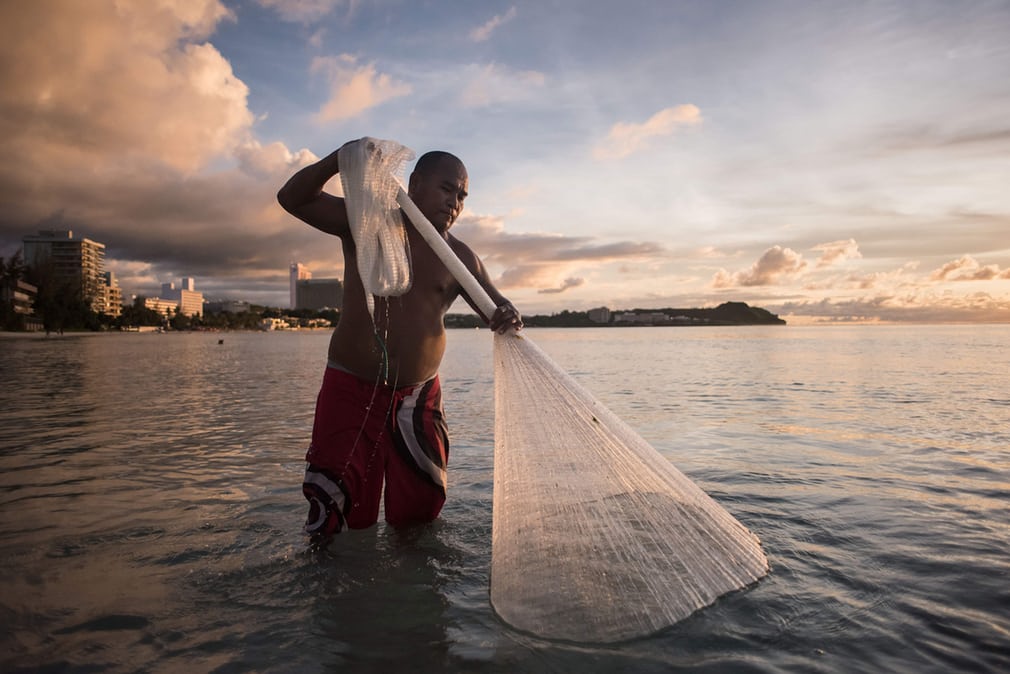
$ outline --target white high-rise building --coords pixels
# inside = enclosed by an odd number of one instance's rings
[[[290,279],[289,283],[290,297],[290,308],[297,308],[297,287],[299,281],[311,280],[311,273],[306,266],[300,263],[290,263]]]
[[[175,303],[180,313],[190,316],[203,316],[203,295],[195,290],[194,278],[188,277],[181,280],[181,288],[176,288],[174,283],[163,283],[159,299]]]

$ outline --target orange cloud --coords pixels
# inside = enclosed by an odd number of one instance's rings
[[[472,41],[477,42],[486,41],[497,28],[514,19],[517,14],[516,6],[511,6],[504,15],[496,15],[489,20],[484,24],[472,30],[469,36]]]
[[[377,72],[374,64],[358,65],[356,57],[348,54],[344,54],[337,57],[316,57],[311,66],[311,73],[321,73],[328,78],[331,91],[330,97],[317,113],[316,118],[322,122],[331,122],[352,118],[371,108],[390,100],[411,93],[412,87],[407,83],[395,80],[387,74]]]
[[[713,278],[712,287],[721,289],[726,288],[773,285],[780,281],[793,278],[804,272],[808,268],[808,263],[802,259],[802,255],[791,249],[777,245],[766,250],[758,260],[748,269],[732,273],[720,269]]]
[[[639,124],[619,122],[611,128],[606,138],[593,151],[594,158],[602,160],[624,158],[643,148],[648,140],[655,137],[668,136],[680,128],[700,124],[702,120],[700,109],[690,103],[660,110],[643,123]]]
[[[766,307],[783,316],[795,315],[816,317],[823,322],[881,321],[942,322],[1010,322],[1010,301],[993,297],[985,293],[976,293],[965,296],[953,296],[917,290],[899,294],[890,294],[838,300],[832,299],[792,301]]]
[[[8,161],[27,158],[29,166],[59,163],[61,170],[100,171],[114,152],[119,166],[131,160],[154,161],[184,171],[196,171],[247,139],[254,118],[247,107],[248,87],[235,76],[228,61],[209,43],[202,42],[230,12],[217,0],[197,0],[187,3],[158,3],[70,2],[2,3],[0,17],[3,33],[0,43],[0,61],[18,66],[0,69],[0,147]]]
[[[837,262],[849,259],[857,259],[862,257],[856,241],[851,238],[847,240],[842,240],[819,244],[811,248],[822,253],[816,264],[817,269],[830,266]]]
[[[1010,279],[1010,269],[1000,271],[999,265],[993,264],[983,266],[970,255],[966,255],[958,259],[947,263],[930,273],[930,279],[934,281],[972,281],[1002,279]]]

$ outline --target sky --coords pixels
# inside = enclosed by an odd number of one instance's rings
[[[576,310],[713,306],[735,300],[766,308],[793,323],[919,321],[1010,322],[1010,1],[669,0],[486,2],[388,0],[35,0],[0,3],[0,256],[13,256],[25,236],[43,229],[66,229],[106,245],[106,267],[115,272],[125,295],[157,296],[162,283],[192,276],[206,297],[287,307],[289,264],[299,261],[317,278],[340,277],[344,268],[339,242],[286,214],[276,203],[276,191],[293,172],[362,135],[395,140],[418,153],[440,148],[460,156],[470,173],[469,198],[452,232],[480,254],[498,286],[526,315]]]

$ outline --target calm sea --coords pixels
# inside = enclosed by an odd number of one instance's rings
[[[436,524],[400,534],[383,526],[340,535],[326,553],[309,552],[300,530],[305,514],[299,485],[328,333],[129,334],[0,339],[0,672],[326,672],[453,671],[474,672],[943,672],[1010,671],[1010,326],[806,327],[751,328],[538,329],[527,332],[554,359],[761,538],[773,569],[765,580],[656,635],[610,646],[548,642],[512,630],[493,614],[488,597],[492,510],[493,387],[489,333],[453,330],[441,376],[452,435],[449,501]]]

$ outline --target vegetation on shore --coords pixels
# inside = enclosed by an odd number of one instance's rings
[[[523,320],[526,327],[611,327],[656,326],[719,326],[742,325],[783,325],[787,322],[763,308],[749,306],[742,302],[727,302],[713,308],[691,308],[635,309],[610,313],[606,321],[592,319],[589,311],[564,311],[548,315],[524,315]],[[446,327],[471,328],[482,327],[483,323],[477,316],[470,314],[448,314],[446,318]]]

